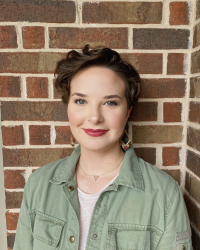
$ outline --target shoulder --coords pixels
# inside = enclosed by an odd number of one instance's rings
[[[145,192],[153,194],[153,193],[157,193],[157,196],[160,196],[160,201],[162,196],[163,200],[163,201],[168,203],[173,201],[172,200],[175,198],[176,194],[181,192],[180,189],[179,185],[171,176],[160,169],[154,166],[149,163],[138,157],[138,162],[141,169],[145,187]]]
[[[52,162],[41,167],[40,167],[33,172],[29,177],[28,182],[30,182],[32,186],[33,184],[38,185],[41,183],[45,184],[45,182],[48,183],[52,178],[56,176],[62,171],[64,166],[66,166],[66,165],[69,160],[70,156],[68,156],[64,158],[54,162]]]

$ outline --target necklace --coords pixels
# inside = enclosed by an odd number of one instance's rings
[[[117,165],[118,166],[113,169],[103,174],[99,175],[91,175],[86,173],[81,166],[79,162],[79,165],[81,169],[84,173],[84,174],[89,176],[93,176],[95,181],[101,176],[113,171],[119,166],[122,161],[124,157],[123,157],[119,164]]]

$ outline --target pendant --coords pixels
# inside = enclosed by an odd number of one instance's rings
[[[96,181],[99,177],[99,176],[94,175],[94,180]]]

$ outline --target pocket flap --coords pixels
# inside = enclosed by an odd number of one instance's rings
[[[157,229],[152,227],[153,226],[137,225],[132,224],[114,223],[109,223],[108,226],[108,236],[107,240],[106,249],[119,250],[148,250],[152,249],[152,250],[156,249],[158,243],[162,235],[162,232]]]
[[[54,217],[40,212],[36,210],[30,212],[31,221],[32,227],[32,231],[34,238],[35,238],[48,244],[55,247],[59,244],[59,242],[61,235],[62,230],[64,226],[65,222],[59,219]]]

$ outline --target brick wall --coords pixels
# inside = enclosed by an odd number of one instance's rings
[[[137,155],[167,172],[179,183],[184,194],[193,230],[193,249],[199,249],[200,239],[200,98],[200,0],[180,1],[162,0],[146,1],[85,1],[63,1],[21,0],[14,3],[10,0],[1,0],[0,5],[0,89],[3,144],[3,160],[5,180],[7,233],[8,239],[8,249],[12,249],[24,186],[31,173],[40,166],[67,156],[71,154],[69,126],[65,107],[60,101],[60,97],[53,87],[53,73],[56,62],[65,56],[70,49],[79,49],[88,43],[94,46],[108,46],[116,50],[134,65],[142,76],[141,98],[130,118],[130,132]]]
[[[192,40],[191,41],[191,59],[190,63],[191,65],[189,84],[188,103],[189,109],[187,127],[186,152],[186,169],[185,190],[185,194],[184,196],[189,215],[191,221],[194,246],[198,245],[197,249],[200,249],[200,239],[199,235],[200,229],[200,0],[196,1],[196,10],[194,15],[193,24],[193,28],[191,31]]]

